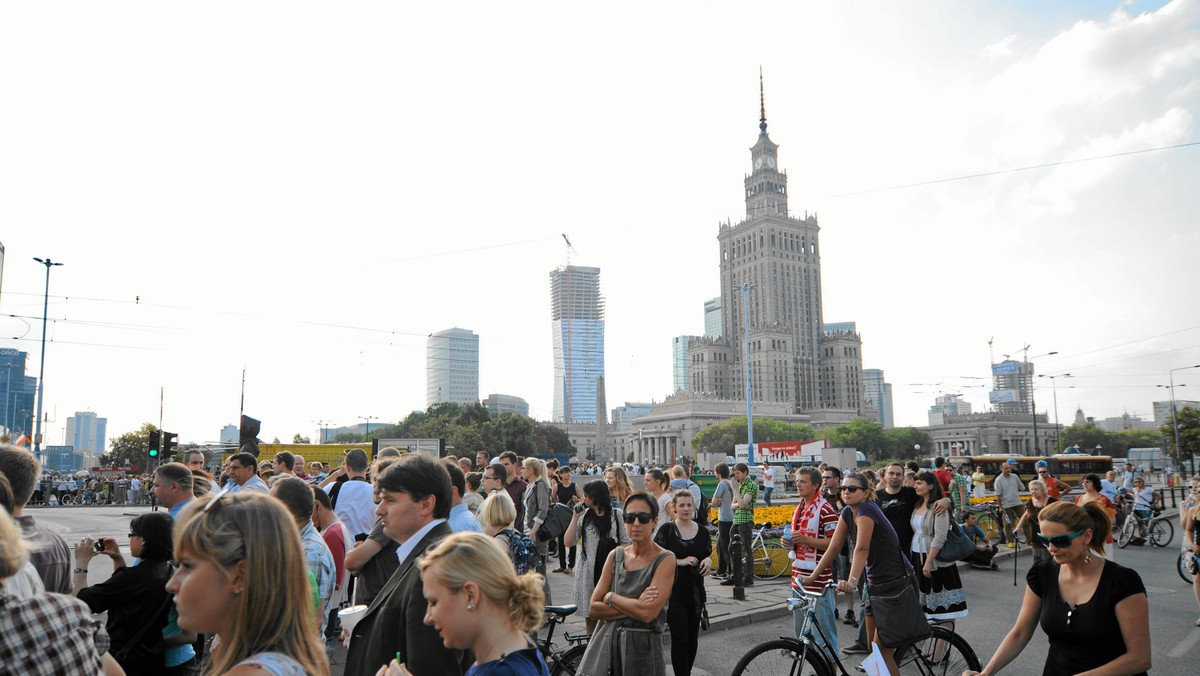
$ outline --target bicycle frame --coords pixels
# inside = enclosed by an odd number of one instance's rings
[[[802,661],[811,647],[814,651],[815,656],[821,660],[832,673],[832,665],[826,652],[810,636],[811,630],[815,628],[817,633],[820,637],[823,645],[829,645],[829,639],[816,619],[815,606],[825,592],[813,592],[806,590],[801,590],[802,598],[790,598],[786,601],[789,609],[794,613],[799,612],[806,613],[801,625],[800,638],[785,636],[780,638],[793,641],[802,645],[801,652]],[[842,662],[839,655],[833,654],[833,661],[842,676],[850,676]],[[836,589],[836,583],[831,582],[825,587]]]

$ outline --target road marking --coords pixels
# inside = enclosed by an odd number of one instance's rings
[[[1194,631],[1182,641],[1167,655],[1172,658],[1179,658],[1190,652],[1200,640],[1200,632]]]

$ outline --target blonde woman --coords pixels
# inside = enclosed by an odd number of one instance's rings
[[[624,503],[625,499],[634,492],[632,485],[623,467],[615,465],[605,470],[604,475],[604,480],[608,488],[612,502],[612,508],[619,509]]]
[[[165,587],[174,596],[181,629],[201,633],[213,633],[217,636],[207,674],[238,676],[296,676],[331,673],[318,632],[318,620],[312,610],[312,598],[300,536],[294,519],[279,501],[257,492],[241,492],[230,495],[222,491],[206,502],[193,502],[175,528],[175,552],[180,566]]]
[[[422,578],[424,593],[429,602],[424,622],[436,628],[447,648],[472,650],[476,660],[467,674],[497,673],[548,676],[548,667],[529,635],[541,625],[544,601],[541,576],[531,573],[518,576],[511,567],[504,564],[508,556],[493,539],[481,533],[463,532],[451,535],[430,550],[417,564]],[[411,672],[394,660],[376,676],[409,676]]]
[[[1025,504],[1024,511],[1014,527],[1014,533],[1020,532],[1023,527],[1028,525],[1027,534],[1028,541],[1032,549],[1034,562],[1037,563],[1049,560],[1050,556],[1045,546],[1041,544],[1037,537],[1040,532],[1038,516],[1041,510],[1049,504],[1057,501],[1057,499],[1048,495],[1048,486],[1041,480],[1034,480],[1029,482],[1030,499]]]

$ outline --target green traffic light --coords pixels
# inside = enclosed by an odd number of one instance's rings
[[[151,449],[149,452],[149,457],[153,458],[158,456],[158,450],[156,449]]]

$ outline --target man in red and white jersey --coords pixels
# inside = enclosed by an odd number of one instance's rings
[[[800,501],[792,517],[790,539],[785,536],[782,544],[793,551],[795,557],[792,563],[792,593],[794,598],[800,598],[801,578],[811,573],[828,545],[838,524],[838,514],[835,508],[821,493],[821,472],[813,467],[801,467],[796,473],[796,485]],[[828,568],[809,586],[803,587],[809,591],[823,592],[823,597],[817,601],[816,619],[831,644],[823,646],[832,660],[838,651],[835,612],[836,597],[834,588],[825,589],[825,585],[832,580],[832,568]],[[804,617],[802,613],[795,613],[795,630],[798,638]],[[825,643],[818,633],[813,638],[819,646]]]

